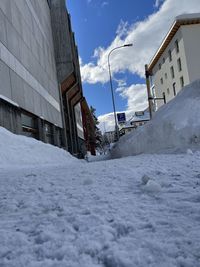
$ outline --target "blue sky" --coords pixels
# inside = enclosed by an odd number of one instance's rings
[[[112,70],[115,93],[116,107],[117,111],[126,111],[127,117],[131,117],[135,111],[141,110],[147,107],[147,101],[144,74],[144,65],[150,61],[174,20],[175,16],[184,13],[200,12],[199,0],[122,0],[67,0],[67,6],[68,10],[71,15],[72,25],[78,47],[80,60],[84,94],[87,99],[88,103],[96,108],[96,113],[99,117],[100,122],[106,124],[106,130],[111,130],[113,126],[112,102],[109,81],[107,62],[107,58],[109,51],[115,47],[128,43],[133,43],[133,47],[120,49],[112,53],[110,60]]]

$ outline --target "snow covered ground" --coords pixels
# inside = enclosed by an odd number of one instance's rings
[[[197,80],[180,91],[177,96],[165,105],[162,106],[154,115],[153,119],[145,125],[132,132],[122,137],[111,152],[113,158],[135,155],[143,153],[163,153],[186,152],[188,148],[195,149],[199,149],[200,147],[200,97],[200,80]]]
[[[0,267],[7,267],[140,267],[200,267],[200,152],[193,152],[189,150],[185,154],[146,155],[89,163],[72,158],[69,154],[52,146],[43,144],[32,139],[13,135],[0,127]],[[13,155],[14,151],[19,157]]]
[[[74,161],[77,162],[79,161],[73,157],[69,153],[64,150],[48,144],[38,141],[34,139],[19,135],[16,135],[8,131],[4,128],[0,126],[0,171],[2,167],[3,168],[19,168],[24,167],[28,168],[30,166],[50,165],[69,164]]]
[[[183,89],[175,99],[160,109],[152,121],[134,133],[123,137],[112,151],[112,157],[121,157],[141,153],[146,153],[142,155],[110,160],[106,160],[108,155],[87,158],[90,162],[75,159],[66,151],[30,138],[14,135],[0,127],[0,267],[131,267],[200,267],[200,152],[199,148],[200,138],[200,80]],[[151,154],[158,151],[160,154]]]

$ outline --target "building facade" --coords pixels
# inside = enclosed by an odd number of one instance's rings
[[[82,110],[81,103],[83,96],[79,62],[78,57],[78,51],[71,25],[70,16],[67,11],[65,0],[7,0],[5,1],[0,1],[0,93],[0,125],[17,134],[22,134],[36,138],[45,142],[64,147],[71,153],[78,156],[82,155],[86,149],[84,127],[82,120]]]
[[[190,14],[186,15],[177,16],[171,28],[148,66],[147,70],[149,75],[151,85],[152,101],[153,99],[154,110],[158,109],[161,106],[166,102],[170,101],[180,91],[182,87],[200,78],[200,55],[199,51],[200,43],[200,14]]]
[[[85,145],[84,132],[82,123],[79,123],[82,121],[81,104],[83,97],[82,85],[81,80],[77,46],[76,46],[74,33],[72,29],[70,16],[67,11],[66,6],[65,0],[48,0],[51,14],[52,27],[55,51],[55,55],[58,81],[61,86],[61,91],[63,103],[62,103],[64,111],[64,122],[65,126],[68,151],[73,154],[79,156],[83,154],[86,149]]]
[[[31,136],[46,142],[61,146],[62,144],[61,133],[63,128],[63,124],[61,111],[59,87],[57,79],[56,67],[52,34],[50,10],[47,1],[29,1],[8,0],[4,1],[0,1],[0,79],[0,125],[16,133]]]

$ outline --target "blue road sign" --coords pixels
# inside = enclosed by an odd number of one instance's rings
[[[126,122],[126,117],[125,113],[117,113],[117,115],[118,123],[122,123]]]

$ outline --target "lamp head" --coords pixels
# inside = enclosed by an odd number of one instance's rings
[[[131,43],[127,44],[125,44],[124,47],[130,47],[134,45]]]

